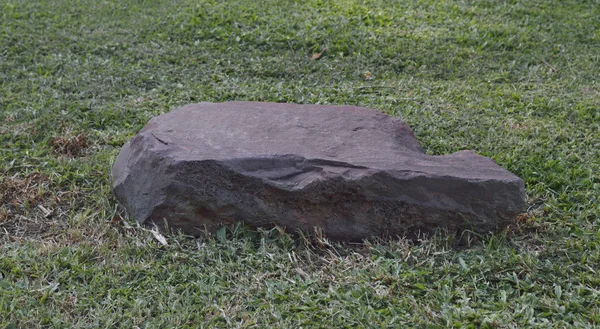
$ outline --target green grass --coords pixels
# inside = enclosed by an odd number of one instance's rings
[[[590,0],[476,1],[472,0],[354,1],[350,0],[254,1],[129,0],[125,1],[62,0],[48,1],[2,0],[0,8],[0,327],[111,328],[223,327],[256,328],[398,328],[525,328],[600,327],[600,52],[600,3]],[[278,231],[231,230],[226,237],[197,241],[185,236],[168,236],[168,246],[161,246],[149,231],[122,220],[110,191],[109,170],[121,146],[152,117],[191,102],[231,100],[358,105],[378,109],[407,121],[429,154],[443,154],[469,148],[490,157],[525,180],[528,194],[528,215],[508,232],[478,238],[462,249],[441,234],[414,244],[403,240],[375,241],[361,245],[329,245],[326,240],[295,239]],[[320,61],[308,60],[325,46],[329,49]]]

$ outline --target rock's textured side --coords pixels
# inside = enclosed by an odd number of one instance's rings
[[[329,238],[340,240],[356,240],[372,236],[409,235],[431,232],[437,228],[453,230],[469,229],[479,232],[496,231],[510,224],[523,209],[525,198],[523,181],[491,160],[468,150],[442,156],[425,155],[409,126],[401,121],[375,110],[350,106],[333,106],[243,102],[190,104],[153,119],[123,148],[112,170],[114,192],[131,216],[142,222],[169,226],[194,235],[240,220],[254,226],[270,226],[277,224],[291,231],[301,230],[311,232],[319,226]]]

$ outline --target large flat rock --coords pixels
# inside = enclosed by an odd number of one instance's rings
[[[439,228],[455,231],[467,229],[484,233],[497,231],[509,225],[523,209],[525,202],[524,183],[520,178],[499,166],[492,160],[470,151],[462,151],[449,155],[431,156],[424,153],[410,128],[400,120],[374,110],[352,106],[333,106],[246,102],[191,104],[155,118],[122,148],[112,171],[114,192],[129,214],[140,222],[172,227],[194,236],[237,221],[243,221],[253,226],[281,226],[290,231],[314,232],[315,227],[321,228],[328,237],[337,240],[356,240],[376,236],[413,236],[423,233],[430,233]]]

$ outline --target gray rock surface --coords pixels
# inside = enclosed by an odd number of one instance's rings
[[[254,226],[281,226],[290,231],[314,232],[314,227],[320,227],[329,238],[336,240],[359,240],[367,237],[405,235],[410,237],[442,228],[452,231],[467,229],[484,233],[499,230],[512,223],[525,205],[524,181],[490,160],[471,151],[462,151],[449,155],[431,156],[424,153],[410,128],[400,120],[374,110],[352,106],[334,106],[244,102],[190,104],[155,118],[122,148],[112,171],[114,192],[129,214],[140,222],[172,227],[194,236],[240,220]]]

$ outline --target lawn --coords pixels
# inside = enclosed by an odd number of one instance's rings
[[[0,0],[0,328],[235,328],[568,328],[600,327],[600,83],[600,2],[589,0],[422,0],[192,1]],[[444,154],[471,148],[525,179],[528,197],[528,211],[507,231],[494,235],[472,236],[463,244],[441,233],[418,241],[367,241],[362,244],[330,244],[326,238],[307,239],[290,236],[277,229],[255,231],[242,226],[230,227],[226,235],[198,240],[182,235],[166,235],[167,245],[161,245],[150,231],[124,216],[111,193],[109,172],[120,147],[154,116],[189,103],[231,100],[357,105],[374,108],[403,119],[412,127],[428,154]],[[310,58],[326,49],[319,60]]]

